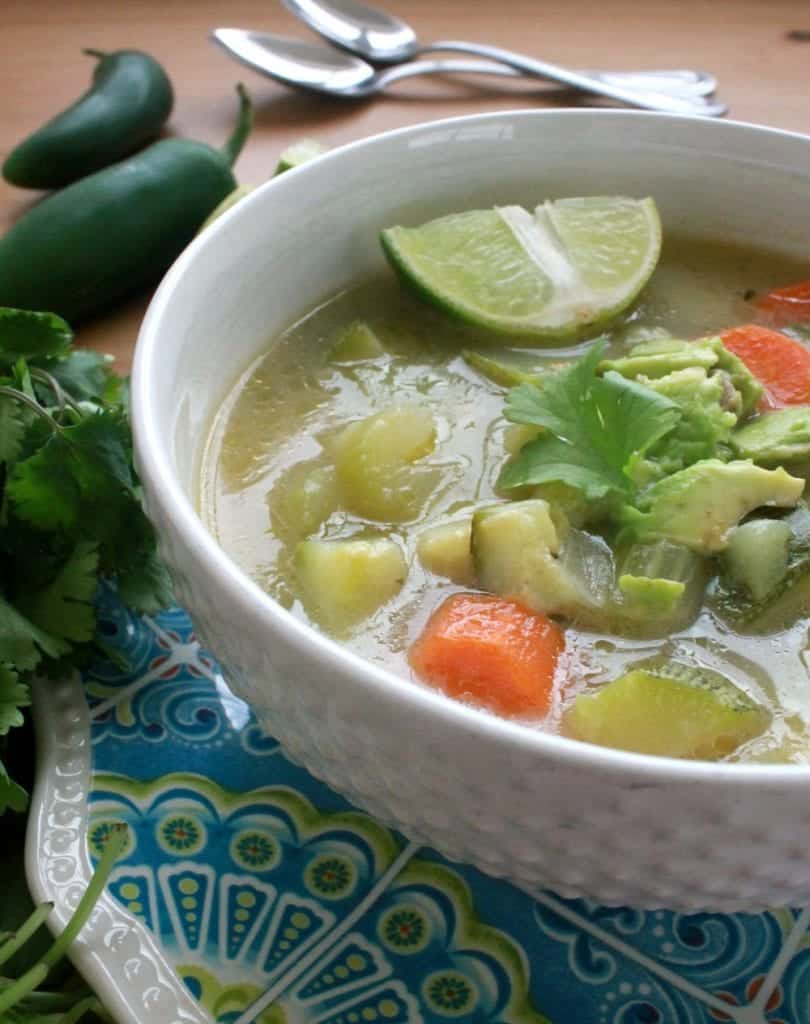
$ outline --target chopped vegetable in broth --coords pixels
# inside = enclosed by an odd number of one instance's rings
[[[626,285],[590,261],[583,235],[597,214],[547,206],[537,220],[541,234],[557,224],[578,280],[588,280],[588,317],[572,335],[570,285],[538,240],[521,243],[549,277],[535,288],[531,267],[520,266],[521,304],[502,315],[483,304],[506,301],[487,287],[485,254],[475,248],[473,284],[458,263],[435,288],[426,278],[422,229],[392,229],[387,252],[396,271],[336,296],[293,325],[241,376],[216,417],[203,461],[199,502],[207,526],[238,565],[284,606],[368,659],[484,709],[587,742],[661,756],[756,762],[810,762],[810,497],[803,490],[810,468],[810,355],[807,334],[808,267],[777,253],[667,236],[657,267],[654,206],[620,208],[635,234]],[[503,224],[522,239],[530,214],[510,206],[502,223],[483,218],[511,269],[523,258]],[[452,256],[459,244],[438,220],[426,226]],[[533,317],[539,325],[534,339],[515,333]]]

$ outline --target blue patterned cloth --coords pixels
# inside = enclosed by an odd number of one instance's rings
[[[447,860],[380,825],[285,758],[276,741],[261,734],[246,705],[232,695],[214,660],[200,648],[187,615],[179,609],[138,620],[107,590],[102,596],[101,625],[103,640],[126,656],[126,672],[111,660],[92,665],[84,679],[91,720],[93,776],[88,844],[96,857],[118,822],[130,825],[130,845],[110,881],[113,894],[154,935],[185,986],[218,1024],[568,1024],[707,1024],[719,1020],[747,1024],[808,1024],[810,1019],[810,912],[784,910],[756,915],[685,914],[604,908],[585,900],[563,900],[550,893],[534,901],[509,885]]]

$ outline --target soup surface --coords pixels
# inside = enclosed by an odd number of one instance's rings
[[[241,375],[215,419],[201,470],[199,506],[207,526],[238,565],[279,602],[305,620],[313,619],[302,596],[296,546],[309,539],[393,539],[403,556],[407,574],[363,620],[344,627],[315,615],[316,623],[359,654],[402,675],[415,677],[407,654],[438,607],[451,595],[481,592],[481,582],[454,571],[448,579],[418,546],[435,526],[451,523],[466,529],[475,510],[505,504],[506,494],[495,485],[506,462],[532,433],[504,418],[504,370],[543,375],[579,358],[591,343],[537,348],[502,342],[459,323],[415,298],[390,273],[332,298],[268,343],[267,352]],[[759,726],[705,752],[701,747],[675,756],[708,756],[750,761],[810,761],[810,674],[808,670],[808,621],[794,603],[779,603],[757,620],[729,617],[711,596],[724,563],[709,559],[693,614],[664,631],[640,619],[619,630],[609,615],[550,615],[564,627],[564,649],[557,660],[550,702],[543,714],[523,714],[535,727],[581,735],[565,727],[565,715],[580,695],[594,692],[634,670],[671,659],[704,673],[704,680],[725,679],[760,711]],[[604,360],[624,356],[635,344],[660,337],[698,339],[736,324],[772,321],[751,306],[751,297],[810,276],[807,267],[773,253],[667,237],[659,265],[637,304],[605,333]],[[332,467],[346,452],[345,428],[374,414],[403,409],[429,411],[435,436],[408,459],[417,473],[392,484],[379,503],[336,497]],[[542,490],[508,494],[511,500],[547,496]],[[666,695],[654,714],[672,717]],[[594,741],[632,747],[605,734]],[[795,475],[804,468],[794,463],[786,468]],[[419,422],[405,425],[419,434]],[[688,713],[703,715],[700,705]]]

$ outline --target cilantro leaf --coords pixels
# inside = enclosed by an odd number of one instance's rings
[[[18,671],[32,670],[40,661],[43,654],[53,658],[67,652],[69,648],[63,641],[52,636],[27,619],[2,597],[0,597],[0,661],[14,666]]]
[[[23,723],[23,718],[20,708],[30,705],[30,697],[28,687],[19,682],[17,673],[6,665],[0,664],[0,736],[6,735],[11,727],[20,727]]]
[[[86,350],[72,350],[70,328],[59,316],[0,308],[0,609],[0,754],[0,812],[26,809],[26,792],[13,778],[26,770],[6,733],[23,723],[32,673],[55,679],[82,667],[97,655],[95,594],[102,577],[116,578],[123,599],[140,611],[155,611],[172,602],[169,577],[157,554],[155,533],[141,506],[140,486],[133,464],[132,440],[129,426],[127,382],[110,371],[111,358]]]
[[[9,369],[21,358],[34,362],[47,358],[66,358],[71,351],[72,331],[66,322],[56,314],[0,307],[0,368]]]
[[[59,361],[49,361],[41,364],[73,398],[82,401],[98,401],[113,404],[119,400],[123,379],[114,374],[110,369],[112,358],[87,349],[75,349],[66,359]]]
[[[54,433],[36,453],[16,464],[9,478],[7,492],[17,516],[26,522],[43,530],[76,529],[81,526],[80,517],[82,512],[93,522],[113,511],[108,505],[118,506],[125,494],[133,495],[135,483],[131,465],[131,449],[126,422],[118,411],[104,411],[86,417],[77,424]]]
[[[78,518],[81,500],[80,492],[66,457],[66,445],[59,435],[54,435],[33,455],[16,463],[9,476],[6,491],[17,517],[43,531],[54,531],[74,526]]]
[[[7,810],[22,812],[27,808],[28,799],[25,790],[10,778],[4,765],[0,760],[0,816]]]
[[[126,605],[138,612],[151,614],[170,606],[174,603],[171,577],[154,547],[127,570],[121,573],[118,580],[118,589],[119,595]]]
[[[543,427],[549,432],[530,442],[503,468],[498,483],[499,488],[508,489],[520,486],[558,481],[579,489],[590,501],[608,497],[629,498],[635,485],[627,472],[634,460],[672,430],[681,419],[681,410],[675,402],[638,383],[611,371],[600,378],[596,372],[604,347],[598,343],[573,365],[544,378],[540,386],[524,383],[507,394],[505,415],[510,421]]]
[[[0,463],[7,463],[15,461],[20,454],[22,440],[25,430],[25,425],[15,402],[0,395]]]
[[[73,642],[85,642],[92,639],[95,629],[96,617],[92,602],[98,584],[97,571],[99,558],[97,544],[83,540],[77,544],[55,577],[46,587],[29,592],[21,592],[16,603],[19,610],[37,626],[46,631],[52,636]]]

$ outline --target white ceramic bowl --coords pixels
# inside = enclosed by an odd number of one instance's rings
[[[549,886],[560,893],[643,907],[736,910],[810,902],[810,767],[688,763],[605,750],[540,733],[463,706],[366,662],[292,617],[241,572],[206,531],[195,511],[195,476],[211,417],[238,375],[275,335],[314,304],[384,266],[377,234],[382,227],[494,203],[536,203],[546,196],[618,193],[655,196],[665,227],[709,238],[764,242],[807,255],[810,236],[810,138],[738,124],[632,112],[544,111],[473,116],[404,129],[351,145],[264,185],[190,246],[167,275],[146,316],[138,343],[133,380],[134,438],[148,505],[177,584],[177,597],[191,612],[201,634],[228,671],[230,683],[293,758],[381,820],[447,854],[531,890]]]

